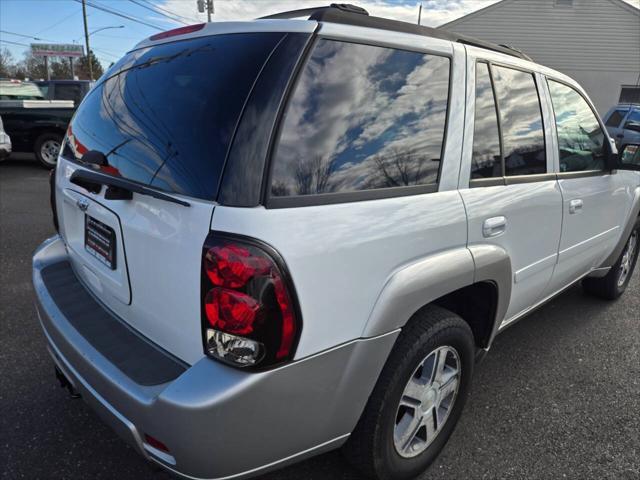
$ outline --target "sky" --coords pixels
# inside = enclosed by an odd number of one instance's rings
[[[206,14],[201,14],[197,11],[196,0],[88,0],[87,12],[89,29],[91,47],[104,67],[108,67],[139,41],[155,33],[187,24],[206,21]],[[8,48],[16,60],[21,60],[30,42],[75,43],[84,44],[81,0],[0,0],[0,48]],[[416,23],[419,3],[423,5],[422,24],[432,26],[440,25],[497,2],[497,0],[402,0],[351,0],[355,4],[363,7],[373,15]],[[332,0],[215,0],[214,21],[235,20],[247,20],[277,12],[327,4]],[[630,4],[637,5],[640,0],[627,0]],[[120,14],[134,19],[138,22],[116,15]],[[104,27],[119,27],[96,31]],[[107,9],[112,12],[105,12],[99,8]]]

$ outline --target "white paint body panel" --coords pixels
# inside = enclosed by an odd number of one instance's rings
[[[357,338],[361,336],[378,297],[390,277],[401,267],[439,251],[466,246],[466,218],[461,198],[457,192],[441,192],[407,197],[311,207],[278,209],[216,207],[212,221],[212,229],[256,237],[276,248],[283,257],[291,273],[297,292],[303,319],[302,333],[296,355],[298,359]]]
[[[201,330],[200,294],[202,246],[207,235],[214,204],[189,197],[190,208],[135,193],[132,200],[106,200],[102,194],[95,195],[69,182],[70,175],[78,166],[60,158],[57,179],[57,203],[62,226],[62,231],[76,273],[83,282],[107,307],[141,334],[179,358],[191,364],[203,357]],[[92,202],[87,212],[116,229],[118,265],[116,272],[121,283],[115,285],[114,272],[84,252],[84,215],[69,199],[81,194]],[[128,294],[129,285],[123,283],[128,271],[131,293],[130,305],[123,292]],[[119,218],[121,229],[116,228]]]

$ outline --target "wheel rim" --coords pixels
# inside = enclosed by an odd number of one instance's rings
[[[457,397],[460,383],[461,367],[460,357],[455,349],[449,346],[443,346],[429,353],[414,371],[404,390],[397,410],[394,431],[394,445],[397,452],[401,457],[410,458],[418,456],[428,448],[442,430],[455,404]]]
[[[622,287],[626,282],[628,278],[632,268],[638,242],[638,232],[636,229],[632,234],[624,250],[621,262],[619,275],[618,282],[618,287]]]
[[[48,164],[56,164],[60,148],[60,142],[56,140],[47,140],[42,143],[40,151],[41,158]]]

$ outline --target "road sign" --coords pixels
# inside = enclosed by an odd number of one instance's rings
[[[40,56],[49,57],[53,56],[68,57],[84,57],[84,49],[82,45],[76,44],[57,44],[31,43],[31,51],[34,56]]]

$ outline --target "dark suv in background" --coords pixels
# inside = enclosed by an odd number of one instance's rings
[[[611,136],[615,141],[620,150],[627,144],[640,144],[640,104],[618,104],[609,111],[604,117],[606,126]]]

